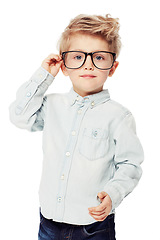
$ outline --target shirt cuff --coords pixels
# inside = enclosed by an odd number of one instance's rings
[[[54,79],[54,77],[47,71],[43,68],[41,67],[36,70],[36,71],[32,76],[29,81],[24,85],[22,87],[19,92],[21,92],[20,94],[20,98],[18,98],[17,102],[17,106],[15,111],[16,115],[20,115],[23,111],[27,105],[36,94],[41,100],[41,98],[44,94],[53,81]]]
[[[51,85],[52,81],[53,83],[54,78],[49,72],[42,67],[41,67],[39,68],[38,68],[31,78],[31,81],[37,83],[39,85],[45,81],[45,82],[48,86]]]
[[[114,209],[117,208],[119,206],[123,199],[121,192],[114,186],[108,186],[102,190],[104,191],[108,194],[111,199],[112,203],[112,210],[116,210]]]

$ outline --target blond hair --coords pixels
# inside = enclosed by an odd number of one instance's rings
[[[121,47],[121,42],[119,34],[119,30],[120,26],[117,18],[112,18],[107,14],[105,17],[96,15],[87,15],[81,14],[76,17],[70,21],[69,25],[67,26],[62,34],[58,44],[60,55],[63,51],[67,51],[69,49],[70,39],[75,33],[87,34],[95,36],[99,36],[107,41],[109,47],[109,51],[116,53],[116,57],[119,55]]]

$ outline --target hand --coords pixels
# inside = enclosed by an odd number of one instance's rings
[[[109,214],[112,208],[112,203],[111,199],[107,193],[103,191],[103,192],[98,193],[98,195],[97,195],[99,198],[101,202],[101,204],[99,206],[95,207],[88,208],[89,212],[89,213],[94,219],[98,221],[102,221],[105,220],[105,219]]]
[[[62,57],[58,55],[52,54],[51,54],[45,59],[43,60],[45,61],[43,61],[41,66],[55,77],[58,73],[62,63]]]

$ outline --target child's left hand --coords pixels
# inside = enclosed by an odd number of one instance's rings
[[[102,221],[105,220],[105,219],[109,214],[112,208],[112,203],[111,199],[107,193],[103,191],[103,192],[98,193],[98,195],[97,195],[101,201],[101,204],[99,206],[95,207],[88,208],[89,212],[89,213],[94,219],[98,221]]]

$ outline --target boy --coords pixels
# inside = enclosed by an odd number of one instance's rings
[[[103,86],[108,77],[112,76],[118,66],[117,58],[120,50],[121,44],[118,32],[119,28],[118,20],[106,15],[106,17],[98,16],[80,15],[73,19],[63,33],[59,45],[59,55],[51,54],[43,61],[42,65],[31,78],[29,82],[25,83],[18,92],[17,99],[10,107],[10,117],[12,122],[18,127],[27,129],[31,131],[43,130],[43,152],[44,156],[42,176],[39,193],[40,201],[40,219],[39,240],[48,239],[66,239],[114,240],[115,236],[114,217],[115,209],[121,202],[134,188],[137,184],[141,176],[142,171],[140,165],[143,160],[143,150],[135,132],[135,123],[132,114],[124,107],[110,99],[108,90],[104,90]],[[69,76],[73,86],[69,93],[63,94],[52,94],[44,96],[46,91],[58,73],[60,69],[60,67],[65,76]]]

